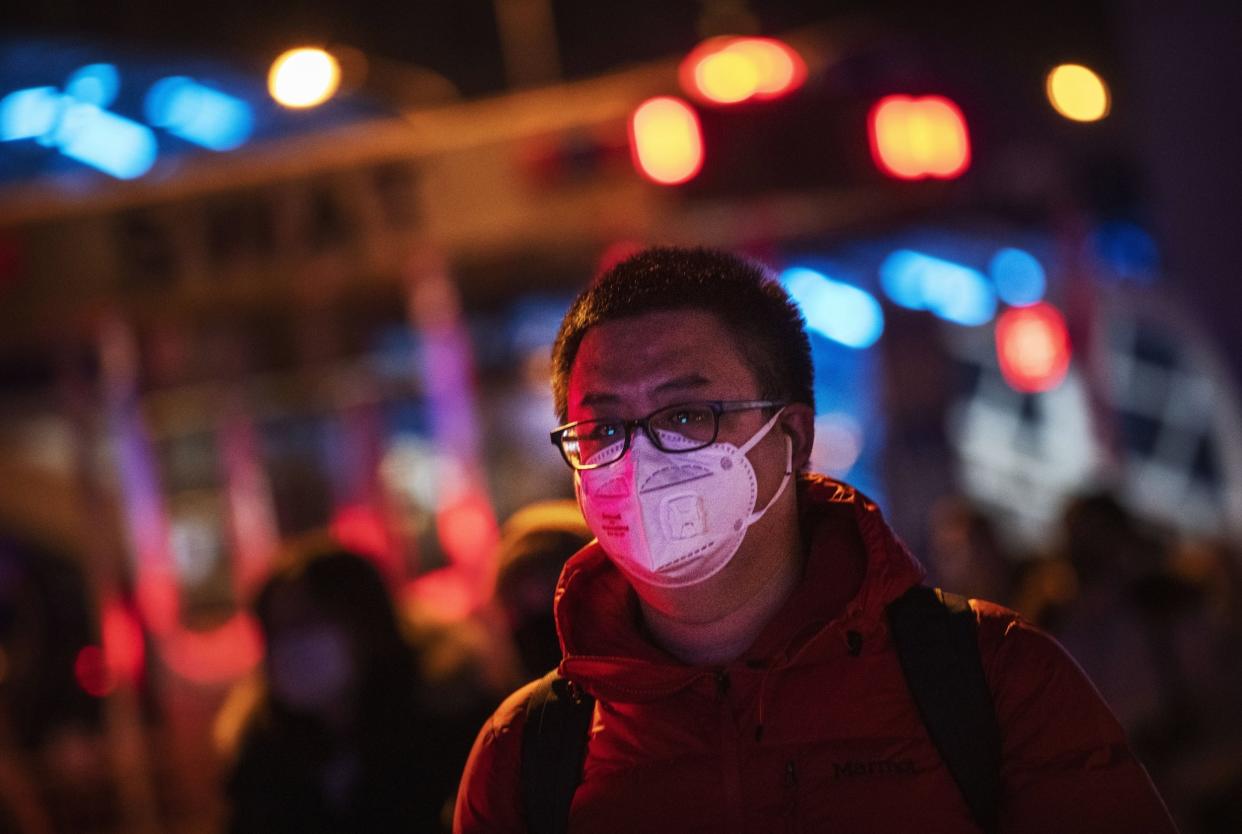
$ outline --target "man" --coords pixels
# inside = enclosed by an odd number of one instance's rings
[[[563,321],[553,352],[553,390],[563,426],[553,434],[574,473],[579,505],[598,540],[569,559],[554,606],[564,653],[560,674],[594,699],[594,713],[568,825],[571,832],[977,832],[981,830],[921,720],[889,631],[886,608],[924,578],[924,571],[887,528],[876,506],[847,486],[817,475],[800,475],[813,445],[812,364],[801,317],[780,288],[757,267],[722,252],[653,248],[614,267],[577,299]],[[1118,725],[1087,680],[1053,640],[998,606],[972,600],[979,653],[1002,736],[998,830],[1005,832],[1169,832],[1174,826]],[[460,832],[527,832],[521,781],[521,748],[531,684],[509,697],[480,732],[458,791],[454,830]]]

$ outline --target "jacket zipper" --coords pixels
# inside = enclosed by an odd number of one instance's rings
[[[732,683],[726,669],[719,669],[714,674],[719,712],[719,717],[722,746],[721,764],[722,784],[724,791],[721,804],[723,825],[719,828],[722,834],[743,834],[745,823],[745,810],[742,793],[740,740],[735,716],[728,695]]]
[[[784,778],[785,798],[785,827],[787,832],[797,832],[802,830],[799,809],[798,779],[795,761],[791,759],[786,761]]]

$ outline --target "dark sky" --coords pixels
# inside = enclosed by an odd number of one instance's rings
[[[309,42],[349,44],[377,56],[428,66],[451,79],[466,96],[501,90],[505,82],[492,0],[359,0],[355,2],[296,2],[292,0],[126,0],[9,0],[2,18],[4,33],[78,35],[141,48],[193,51],[232,60],[243,69],[263,71],[272,57],[288,46]],[[1068,53],[1096,53],[1109,36],[1100,2],[1003,4],[969,1],[950,4],[932,4],[885,0],[755,0],[748,5],[762,32],[771,34],[819,20],[865,17],[939,40],[969,42],[994,60],[1009,61],[1046,52],[1058,59]],[[592,75],[627,63],[685,52],[697,41],[705,3],[692,0],[625,0],[621,2],[553,0],[562,67],[568,77]]]

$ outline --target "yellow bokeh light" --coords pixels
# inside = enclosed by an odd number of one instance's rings
[[[1098,121],[1108,114],[1110,107],[1110,100],[1108,88],[1100,77],[1087,67],[1076,64],[1063,64],[1053,69],[1047,77],[1046,88],[1049,100],[1056,111],[1064,117],[1075,121],[1086,122]]]
[[[873,158],[888,174],[905,179],[917,179],[925,177],[954,178],[964,173],[970,164],[970,141],[965,119],[953,101],[940,96],[912,97],[901,95],[892,95],[881,99],[872,110],[869,119],[869,132]]]
[[[329,99],[337,90],[340,83],[340,67],[336,59],[323,49],[306,47],[289,50],[278,57],[273,63],[268,76],[269,93],[278,103],[291,108],[307,108],[321,104]]]
[[[723,50],[707,56],[700,61],[695,71],[699,89],[711,100],[720,103],[732,103],[745,100],[755,93],[760,83],[760,70],[749,55],[727,50]]]
[[[703,146],[700,126],[695,112],[687,103],[672,97],[656,97],[640,105],[631,116],[630,125],[631,150],[638,169],[652,181],[664,185],[682,184],[696,176],[703,164]]]
[[[751,63],[757,76],[754,92],[762,94],[776,94],[788,91],[797,82],[798,68],[794,59],[796,54],[788,46],[769,39],[751,38],[741,38],[725,46],[724,52],[740,56]]]

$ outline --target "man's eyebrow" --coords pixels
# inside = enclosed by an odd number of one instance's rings
[[[700,388],[710,383],[709,379],[696,372],[680,376],[666,381],[662,383],[654,389],[657,392],[663,392],[673,390],[691,389]]]
[[[617,395],[601,392],[592,392],[586,394],[577,401],[578,407],[585,407],[615,404],[621,400]]]
[[[663,382],[653,390],[657,393],[700,388],[710,383],[709,379],[695,371]],[[577,407],[591,407],[615,405],[622,402],[622,398],[615,394],[607,392],[588,392],[577,401]]]

